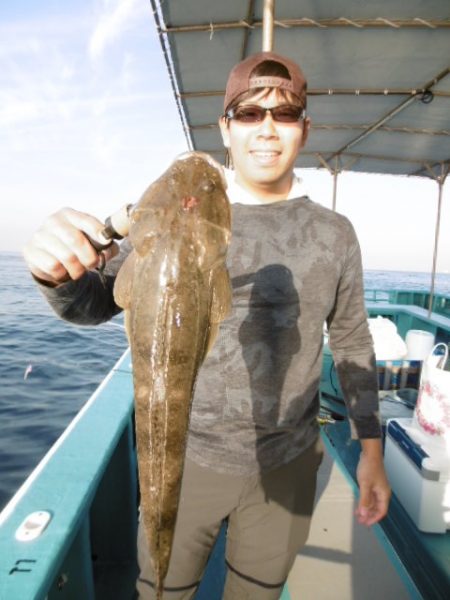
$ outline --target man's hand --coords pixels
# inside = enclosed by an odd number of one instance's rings
[[[361,440],[362,450],[357,470],[357,476],[360,492],[360,497],[356,513],[359,523],[370,526],[378,522],[387,515],[388,508],[391,492],[384,468],[382,455],[381,440],[377,439]]]
[[[34,276],[50,285],[55,286],[66,281],[79,279],[87,271],[95,268],[103,262],[99,254],[90,242],[89,238],[103,247],[111,242],[101,235],[104,225],[95,217],[68,208],[64,208],[47,218],[41,227],[33,236],[23,251],[24,258],[31,272]],[[109,260],[118,253],[118,247],[116,243],[101,251],[105,261]]]

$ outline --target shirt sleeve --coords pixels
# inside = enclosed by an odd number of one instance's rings
[[[347,220],[348,230],[348,249],[337,291],[334,307],[327,320],[329,331],[329,343],[335,362],[340,383],[344,396],[351,427],[352,439],[377,438],[381,437],[381,429],[379,411],[377,370],[372,338],[368,325],[364,299],[363,274],[360,247],[352,225]]]
[[[50,287],[37,281],[40,290],[56,314],[63,319],[78,325],[96,325],[109,320],[123,310],[114,302],[113,290],[116,276],[127,255],[132,249],[127,239],[121,243],[119,255],[107,263],[102,279],[97,271],[90,271],[78,280],[68,282],[55,287]]]

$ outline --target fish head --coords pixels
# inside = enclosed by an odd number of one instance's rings
[[[188,235],[200,270],[209,270],[216,264],[224,260],[231,235],[231,211],[226,192],[226,182],[221,165],[204,152],[188,152],[179,156],[164,174],[148,188],[133,209],[130,216],[130,224],[129,239],[137,255],[143,257],[151,254],[157,239],[165,235]]]
[[[178,186],[177,195],[179,212],[184,219],[191,236],[191,242],[196,248],[196,254],[199,268],[203,270],[209,270],[216,264],[224,260],[230,239],[231,233],[231,212],[230,205],[226,192],[226,182],[221,165],[206,153],[198,152],[190,152],[179,156],[175,164],[178,176]]]

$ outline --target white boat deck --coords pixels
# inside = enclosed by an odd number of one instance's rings
[[[374,600],[385,599],[406,600],[410,597],[400,577],[371,529],[358,524],[354,515],[356,503],[351,487],[339,469],[325,450],[324,460],[319,471],[315,510],[308,542],[296,561],[288,579],[288,587],[292,600]]]

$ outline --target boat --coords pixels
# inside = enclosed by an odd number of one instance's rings
[[[438,190],[435,247],[429,293],[408,290],[366,290],[366,304],[370,317],[384,317],[395,323],[401,336],[411,329],[431,331],[439,341],[450,344],[450,297],[434,293],[442,191],[449,164],[447,153],[449,81],[448,1],[444,0],[414,0],[406,5],[400,1],[363,3],[347,0],[321,4],[290,0],[263,3],[230,1],[215,4],[204,0],[150,0],[154,18],[189,147],[224,158],[216,123],[227,72],[244,56],[271,44],[271,34],[275,29],[276,51],[301,58],[306,72],[310,74],[310,112],[314,123],[307,151],[300,154],[298,168],[325,168],[331,173],[336,206],[338,175],[344,170],[435,178]],[[136,538],[139,495],[137,482],[133,414],[133,396],[130,354],[126,351],[93,395],[0,514],[0,600],[71,598],[87,600],[133,599],[137,575]],[[401,578],[408,598],[447,598],[450,587],[450,535],[420,533],[394,495],[387,518],[371,528]],[[338,385],[333,378],[333,362],[325,347],[322,382],[322,436],[327,450],[356,495],[355,469],[359,453],[359,444],[350,441],[348,422]],[[225,529],[223,525],[195,600],[220,600],[226,571],[224,560]],[[287,584],[282,593],[281,600],[297,600],[296,591]],[[396,53],[395,65],[390,59],[393,46]]]
[[[87,600],[132,599],[137,575],[136,550],[138,495],[133,416],[133,389],[130,354],[127,350],[71,423],[0,514],[0,598],[5,600],[16,599],[73,598]],[[450,584],[450,576],[447,561],[450,551],[450,533],[439,536],[421,533],[413,523],[394,495],[387,519],[372,528],[398,570],[410,598],[444,598]],[[322,434],[327,450],[340,467],[352,488],[357,491],[355,472],[359,451],[358,442],[349,443],[349,429],[341,394],[329,390],[329,355],[325,353],[322,387]],[[387,301],[367,305],[371,316],[389,316],[399,323],[407,317],[415,328],[418,323],[450,344],[450,318],[435,314],[428,320],[426,310],[413,303],[416,291],[392,290],[389,294],[394,301],[401,293],[405,304]],[[225,533],[222,529],[195,600],[219,600],[226,573],[224,558]],[[40,536],[28,543],[15,539],[28,518],[31,533],[38,520],[34,514],[46,512],[50,519]],[[286,587],[281,598],[285,600],[296,600]],[[376,295],[386,295],[384,290],[375,290]],[[441,296],[447,303],[450,297]]]

